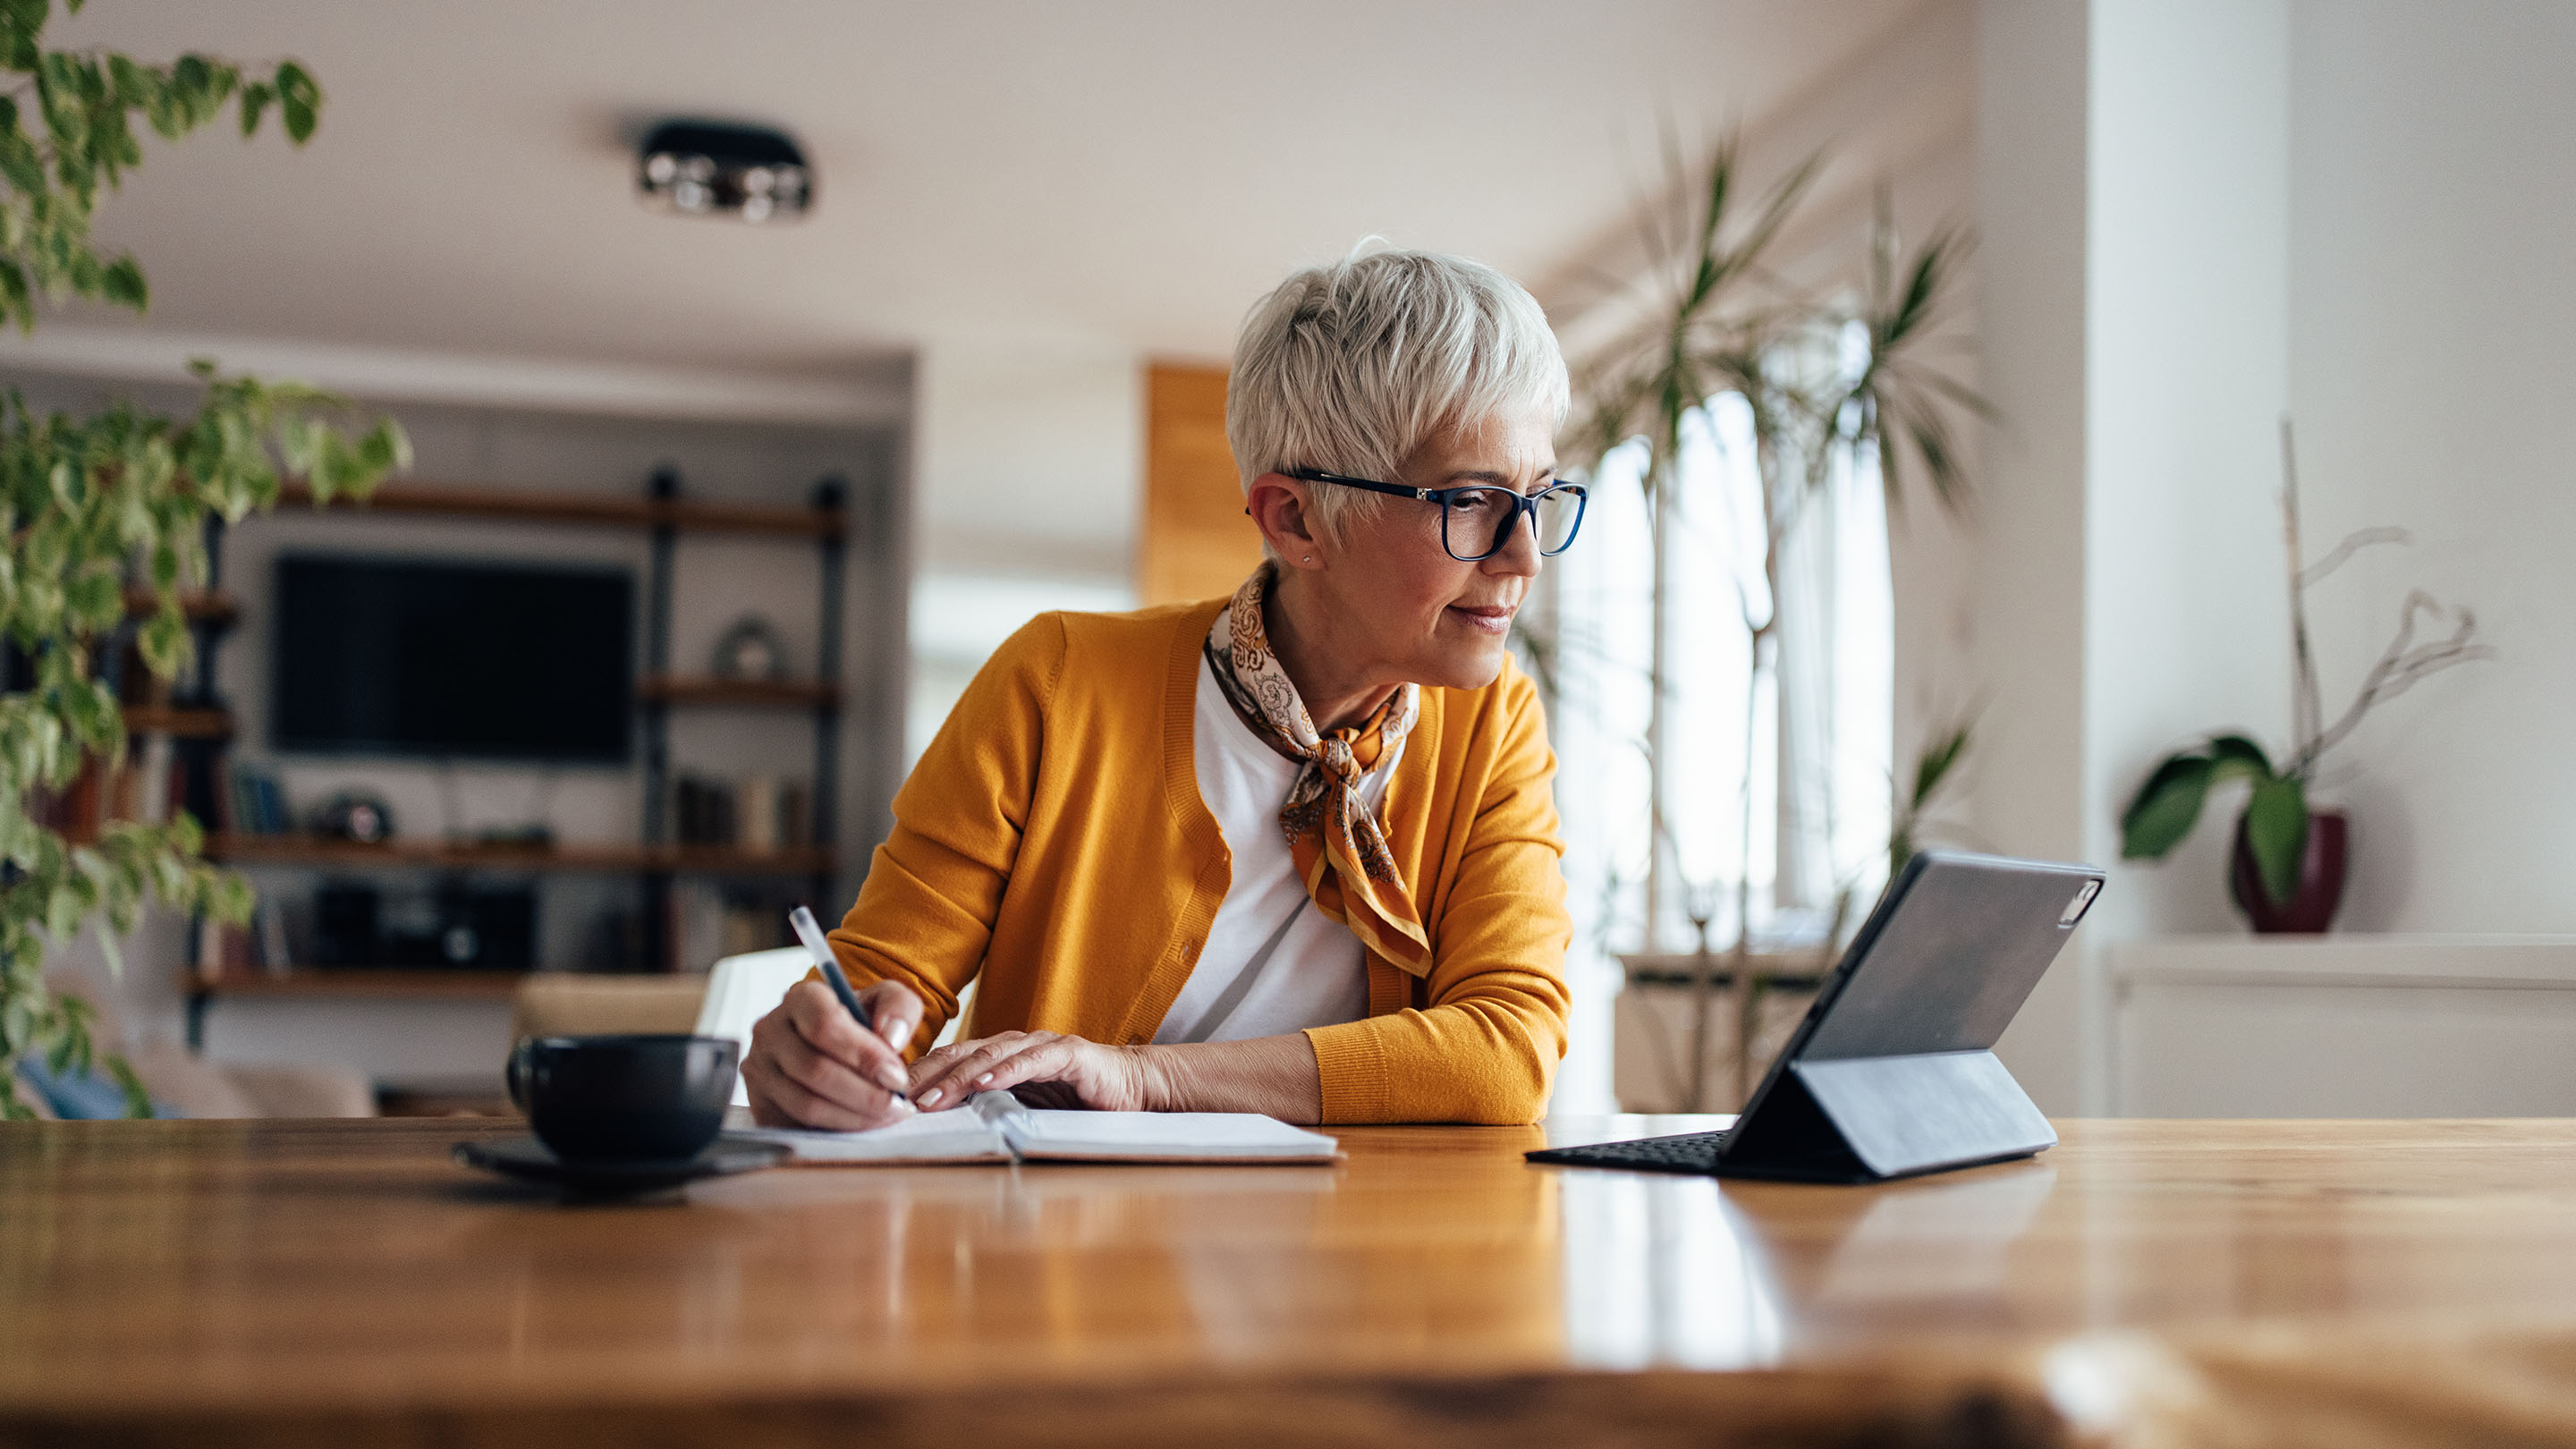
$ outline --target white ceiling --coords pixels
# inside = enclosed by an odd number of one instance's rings
[[[761,369],[824,369],[941,337],[1052,342],[1221,359],[1249,301],[1292,266],[1338,253],[1364,234],[1478,256],[1526,278],[1561,272],[1613,225],[1654,173],[1655,134],[1668,118],[1689,134],[1770,114],[1900,21],[1920,0],[1359,0],[1251,4],[1133,0],[931,4],[876,0],[227,0],[94,0],[50,38],[164,58],[186,49],[307,61],[329,93],[320,133],[306,151],[214,130],[172,148],[147,138],[148,164],[102,211],[101,234],[138,252],[153,283],[153,329],[483,354]],[[631,135],[667,114],[779,123],[799,138],[818,169],[819,205],[803,225],[769,229],[647,212],[633,201]]]

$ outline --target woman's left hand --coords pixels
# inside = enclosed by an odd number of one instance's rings
[[[1104,1046],[1080,1037],[1040,1031],[1003,1033],[983,1039],[953,1043],[926,1054],[911,1067],[911,1100],[921,1110],[940,1110],[960,1106],[977,1091],[1013,1090],[1036,1106],[1104,1110],[1151,1110],[1152,1069],[1141,1051]]]

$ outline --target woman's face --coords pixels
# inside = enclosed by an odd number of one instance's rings
[[[1477,689],[1492,683],[1502,668],[1511,623],[1542,563],[1526,517],[1516,523],[1507,546],[1481,562],[1460,562],[1444,551],[1440,504],[1380,495],[1375,515],[1351,518],[1338,544],[1319,539],[1314,579],[1329,602],[1345,656],[1367,660],[1379,677],[1434,687]],[[1429,490],[1486,483],[1529,495],[1550,483],[1554,472],[1553,415],[1536,407],[1498,414],[1429,441],[1408,458],[1399,478],[1379,480]],[[1463,529],[1457,541],[1465,553],[1484,545],[1466,543]],[[1307,483],[1311,491],[1338,487],[1329,483]]]

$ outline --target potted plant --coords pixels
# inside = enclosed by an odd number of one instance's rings
[[[1935,357],[1970,239],[1958,229],[1940,229],[1910,249],[1902,248],[1884,195],[1861,257],[1856,293],[1822,292],[1787,286],[1771,266],[1768,251],[1795,217],[1824,160],[1813,155],[1744,208],[1738,144],[1729,139],[1697,170],[1670,156],[1672,207],[1649,215],[1645,230],[1664,304],[1576,373],[1577,415],[1559,450],[1572,466],[1596,466],[1612,450],[1643,437],[1655,607],[1646,756],[1657,803],[1663,798],[1671,653],[1663,606],[1673,559],[1671,508],[1685,433],[1693,415],[1722,394],[1738,394],[1748,403],[1758,477],[1759,577],[1740,580],[1738,615],[1754,677],[1746,696],[1748,713],[1777,669],[1780,591],[1791,538],[1838,463],[1874,459],[1892,505],[1915,478],[1943,508],[1959,508],[1969,491],[1958,422],[1992,415],[1986,401],[1947,373]],[[1752,881],[1741,877],[1724,887],[1734,897],[1734,942],[1721,954],[1708,949],[1719,886],[1681,881],[1699,941],[1692,963],[1691,1041],[1707,1041],[1714,989],[1722,976],[1735,982],[1747,1016],[1758,1008],[1764,982],[1750,928]],[[1672,874],[1658,804],[1646,889],[1647,955],[1654,955]],[[1733,792],[1744,860],[1753,855],[1752,757],[1748,751],[1742,788]],[[1849,367],[1826,364],[1855,330],[1862,340]],[[1705,1109],[1699,1071],[1691,1072],[1683,1110]]]
[[[96,921],[112,969],[118,936],[133,930],[144,898],[237,923],[249,919],[248,885],[201,860],[202,824],[183,814],[166,825],[120,820],[56,829],[41,806],[88,768],[112,773],[123,765],[128,738],[112,675],[129,642],[153,676],[173,680],[193,654],[179,594],[206,581],[205,522],[236,519],[276,502],[283,468],[303,477],[316,500],[363,492],[408,457],[408,443],[392,421],[350,419],[341,401],[306,386],[219,375],[211,361],[194,363],[206,398],[194,417],[165,419],[119,403],[90,418],[37,414],[13,393],[0,400],[0,633],[28,662],[32,686],[0,694],[0,1117],[31,1116],[19,1064],[40,1059],[56,1073],[91,1071],[90,1008],[45,986],[45,955]],[[0,112],[0,318],[32,331],[39,302],[74,296],[144,310],[149,292],[135,258],[99,252],[89,233],[98,194],[142,162],[138,123],[173,141],[233,111],[246,138],[272,109],[296,145],[313,134],[323,96],[309,72],[291,60],[257,70],[194,53],[163,66],[104,51],[46,51],[49,0],[0,3]],[[113,1057],[103,1063],[138,1116],[150,1110],[134,1073]]]
[[[2313,566],[2303,563],[2293,433],[2284,417],[2282,499],[2294,665],[2291,749],[2277,761],[2241,731],[2213,734],[2202,745],[2169,755],[2155,766],[2122,815],[2123,858],[2162,859],[2191,832],[2212,789],[2242,780],[2252,786],[2237,823],[2229,874],[2232,898],[2258,933],[2318,933],[2328,929],[2338,907],[2348,864],[2349,826],[2343,811],[2316,808],[2309,793],[2324,756],[2350,735],[2370,710],[2434,673],[2495,654],[2477,640],[2475,614],[2415,589],[2405,598],[2394,638],[2363,678],[2349,706],[2329,725],[2323,718],[2304,605],[2305,593],[2367,546],[2411,542],[2403,529],[2383,527],[2355,531]],[[2448,634],[2418,643],[2418,629],[2448,623]]]

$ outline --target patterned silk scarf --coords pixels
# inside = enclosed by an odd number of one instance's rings
[[[1432,961],[1427,935],[1378,822],[1361,798],[1358,787],[1374,770],[1391,763],[1419,715],[1419,686],[1403,683],[1363,725],[1321,735],[1266,638],[1262,606],[1276,575],[1266,562],[1240,587],[1214,621],[1205,648],[1212,674],[1238,715],[1277,752],[1304,763],[1278,816],[1297,870],[1319,912],[1348,926],[1366,948],[1416,977],[1427,975]]]

